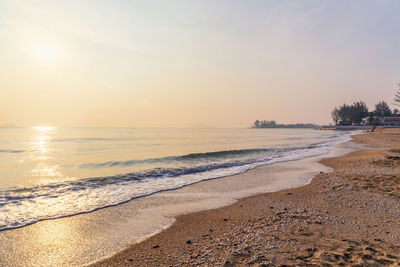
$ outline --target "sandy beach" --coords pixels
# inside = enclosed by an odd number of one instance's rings
[[[321,163],[333,168],[334,172],[322,172],[314,177],[311,183],[303,187],[271,193],[267,193],[245,198],[227,207],[193,213],[179,216],[174,224],[164,231],[128,248],[112,257],[97,263],[92,266],[182,266],[205,265],[241,266],[310,265],[324,266],[335,265],[371,266],[395,265],[400,263],[400,185],[400,130],[386,130],[373,133],[364,133],[354,136],[354,141],[368,146],[363,150],[354,152],[343,157],[323,159]]]

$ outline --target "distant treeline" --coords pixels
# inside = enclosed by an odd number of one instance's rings
[[[278,124],[274,121],[268,121],[264,120],[260,121],[261,120],[256,120],[251,127],[254,128],[313,128],[316,126],[313,124],[306,124],[302,123],[292,124]]]
[[[373,111],[369,111],[366,105],[363,101],[359,101],[350,105],[344,104],[338,107],[335,107],[331,114],[333,120],[336,125],[352,126],[367,125],[373,125],[379,124],[380,118],[384,117],[399,116],[399,112],[397,109],[391,110],[387,103],[383,101],[378,102],[375,106],[375,108]]]

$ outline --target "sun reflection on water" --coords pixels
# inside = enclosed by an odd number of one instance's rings
[[[40,155],[35,155],[33,156],[38,162],[35,167],[31,172],[33,176],[45,178],[48,177],[60,177],[63,175],[59,171],[59,165],[50,166],[47,161],[51,158],[49,154],[51,150],[50,147],[50,142],[55,132],[56,127],[50,126],[37,126],[32,128],[35,130],[35,135],[34,140],[32,143],[34,147],[34,150],[38,151]]]
[[[37,149],[44,154],[46,154],[48,151],[48,145],[50,137],[49,135],[38,135],[37,138],[36,142],[33,143],[37,146]]]
[[[65,259],[71,259],[75,256],[77,247],[77,242],[72,242],[70,241],[76,239],[76,232],[80,231],[76,229],[76,225],[68,220],[57,220],[53,221],[46,221],[42,222],[32,229],[30,233],[32,238],[28,239],[28,247],[28,251],[33,250],[32,257],[42,266],[56,266],[57,263],[65,261]]]
[[[58,171],[59,167],[56,165],[52,167],[48,166],[43,163],[40,163],[36,165],[35,169],[32,170],[33,176],[48,177],[60,177],[63,175]]]
[[[42,132],[46,132],[55,130],[55,127],[51,126],[35,126],[37,127],[32,127],[37,131]]]

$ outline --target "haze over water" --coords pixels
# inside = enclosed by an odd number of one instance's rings
[[[0,128],[0,229],[18,227],[43,219],[68,215],[89,211],[160,191],[177,188],[203,180],[237,174],[261,165],[310,157],[329,152],[329,146],[350,140],[347,132],[316,131],[309,129],[146,129],[124,128],[69,128],[37,127],[35,128]]]

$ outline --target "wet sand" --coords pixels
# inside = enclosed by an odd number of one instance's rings
[[[400,129],[385,130],[373,133],[364,133],[354,137],[355,142],[368,145],[369,149],[354,152],[344,157],[323,159],[321,163],[333,168],[333,172],[322,171],[307,186],[243,198],[230,206],[182,215],[166,230],[130,247],[108,259],[98,262],[93,266],[187,266],[200,265],[245,266],[249,265],[263,266],[298,265],[334,266],[338,265],[371,266],[396,265],[400,263]]]

